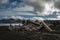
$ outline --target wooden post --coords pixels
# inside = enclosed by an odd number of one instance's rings
[[[46,23],[42,21],[43,24],[45,28],[49,31],[53,31]]]

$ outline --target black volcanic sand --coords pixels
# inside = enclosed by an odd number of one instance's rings
[[[58,32],[57,34],[55,33],[49,32],[51,33],[41,32],[34,32],[36,31],[32,32],[17,32],[5,31],[7,32],[3,31],[5,32],[1,31],[0,34],[0,40],[60,40],[60,34]]]

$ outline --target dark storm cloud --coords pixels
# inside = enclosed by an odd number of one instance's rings
[[[45,8],[44,4],[47,3],[51,4],[52,3],[53,3],[52,7],[54,7],[58,9],[60,9],[60,0],[22,0],[27,4],[33,6],[35,9],[36,10],[40,12],[44,12]]]
[[[45,2],[51,2],[55,0],[53,0],[41,0]]]
[[[9,0],[9,2],[14,2],[15,1],[20,2],[24,2],[21,0]]]
[[[50,3],[54,1],[52,0],[22,0],[27,4],[33,6],[35,9],[36,10],[40,12],[44,12],[45,8],[45,4],[44,6],[45,3]]]
[[[44,4],[46,3],[50,3],[53,2],[54,3],[54,7],[58,9],[60,9],[60,1],[58,0],[0,0],[0,9],[3,9],[14,8],[22,4],[19,3],[26,3],[26,4],[34,7],[35,9],[36,10],[40,12],[44,12],[45,8]],[[13,3],[16,2],[15,4]]]
[[[44,5],[41,4],[41,3],[37,3],[32,5],[37,12],[38,10],[41,14],[44,10]]]
[[[14,8],[18,6],[18,4],[22,2],[22,0],[0,0],[0,9],[2,10],[3,9]]]
[[[54,5],[55,8],[60,9],[60,0],[57,0]]]

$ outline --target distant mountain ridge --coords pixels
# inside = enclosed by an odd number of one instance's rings
[[[2,18],[0,21],[0,23],[20,23],[23,18],[19,17],[13,17],[9,18],[5,17],[7,18]]]

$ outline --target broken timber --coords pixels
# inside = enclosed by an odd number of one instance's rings
[[[45,27],[48,31],[52,32],[50,31],[54,31],[43,21],[40,22],[44,25],[44,29]],[[40,24],[36,22],[31,22],[38,25],[40,25]]]
[[[49,31],[53,31],[46,23],[42,21],[42,23],[43,23],[45,28]]]

